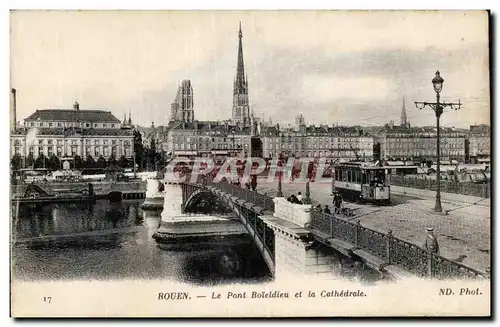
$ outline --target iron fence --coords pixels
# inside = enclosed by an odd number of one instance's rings
[[[461,182],[442,180],[440,183],[442,192],[474,196],[486,198],[490,198],[490,183],[479,183]],[[437,186],[436,180],[430,179],[419,178],[391,175],[390,178],[390,184],[395,186],[431,190],[436,190]]]
[[[352,244],[355,248],[362,249],[371,254],[384,259],[387,264],[397,265],[414,274],[422,277],[426,276],[439,279],[460,278],[489,278],[488,275],[466,266],[455,262],[436,254],[432,254],[418,246],[400,239],[392,235],[392,232],[384,233],[361,226],[358,219],[354,222],[338,218],[336,216],[313,210],[311,214],[311,229],[316,230],[333,238]]]
[[[362,249],[371,254],[384,259],[387,264],[397,265],[418,276],[442,279],[459,278],[489,278],[489,275],[443,257],[437,254],[432,254],[418,246],[393,236],[391,231],[384,233],[370,229],[361,225],[358,220],[353,222],[338,218],[333,214],[327,214],[312,209],[310,228],[314,231],[318,231],[329,236],[351,244],[356,248]],[[274,212],[274,203],[272,197],[223,181],[215,183],[211,177],[199,177],[195,183],[198,187],[208,185],[213,186],[231,195],[252,203],[270,211]],[[266,225],[255,212],[239,205],[240,211],[253,227],[256,234],[263,243],[269,253],[274,256],[274,231]],[[432,181],[430,185],[435,187],[436,182]]]

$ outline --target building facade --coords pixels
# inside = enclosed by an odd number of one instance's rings
[[[381,158],[385,160],[411,160],[415,162],[426,162],[430,161],[435,162],[437,159],[437,131],[436,127],[419,127],[395,126],[391,123],[384,126],[379,133],[378,138],[380,145]],[[442,161],[453,161],[464,162],[466,155],[466,134],[462,131],[451,128],[442,128],[440,132],[440,157]]]
[[[471,162],[483,162],[490,161],[490,157],[491,155],[490,151],[491,135],[491,130],[489,125],[483,125],[474,125],[470,126],[469,133],[469,156]]]
[[[268,158],[289,157],[314,157],[318,158],[323,157],[333,160],[347,161],[354,160],[370,161],[373,160],[373,150],[374,140],[372,136],[366,134],[360,129],[355,127],[335,126],[307,126],[301,125],[293,129],[288,129],[280,130],[279,124],[273,127],[266,128],[262,135],[264,157]]]
[[[250,154],[251,144],[251,136],[249,127],[243,127],[232,125],[228,122],[200,122],[196,121],[192,123],[176,122],[169,124],[166,139],[162,145],[168,156],[208,157],[215,156],[225,157],[230,156],[244,156]]]
[[[133,130],[129,124],[124,124],[109,111],[97,110],[80,110],[79,104],[75,102],[73,109],[54,109],[38,110],[24,120],[24,127],[18,128],[11,132],[11,156],[18,155],[22,158],[30,157],[35,159],[41,155],[48,157],[54,155],[60,158],[66,158],[78,156],[84,158],[90,156],[96,159],[102,156],[107,159],[113,155],[117,158],[124,156],[131,159],[133,152]]]

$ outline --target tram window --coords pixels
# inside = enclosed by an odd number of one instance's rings
[[[343,171],[342,181],[347,181],[347,171]]]
[[[347,181],[350,182],[352,181],[351,175],[351,171],[349,169],[347,172]]]
[[[356,183],[359,183],[357,184],[361,183],[361,171],[356,171]]]

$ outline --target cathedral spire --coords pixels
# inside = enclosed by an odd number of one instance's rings
[[[403,104],[401,113],[400,124],[401,126],[406,127],[407,125],[407,118],[405,104],[405,99],[403,95]]]
[[[242,39],[243,35],[240,22],[239,26],[238,37],[239,40],[238,45],[237,68],[233,89],[233,99],[232,118],[234,122],[242,122],[245,127],[250,120],[250,114],[248,96],[248,86],[247,79],[245,75],[244,67],[243,50]]]
[[[245,89],[246,85],[245,81],[244,64],[243,53],[242,38],[243,36],[241,28],[241,23],[240,21],[238,36],[239,40],[238,51],[237,68],[236,79],[236,87],[237,87],[241,90]]]

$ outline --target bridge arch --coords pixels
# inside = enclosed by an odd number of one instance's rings
[[[201,211],[201,213],[209,213],[214,211],[223,211],[219,213],[234,213],[234,211],[216,194],[207,189],[198,188],[183,198],[182,212],[187,213],[195,211]]]
[[[248,235],[252,238],[254,244],[261,254],[268,267],[271,274],[274,275],[274,232],[261,218],[265,210],[251,202],[239,197],[232,196],[231,193],[217,188],[213,186],[200,185],[196,185],[188,183],[180,183],[182,190],[182,207],[184,211],[198,199],[201,197],[213,198],[230,212],[236,215],[247,231]],[[240,189],[244,192],[252,192],[252,191]]]

